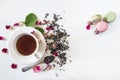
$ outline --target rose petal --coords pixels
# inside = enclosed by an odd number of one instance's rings
[[[58,56],[58,52],[54,52],[53,54],[54,56]]]
[[[43,23],[39,22],[39,26],[40,25]]]
[[[19,26],[19,23],[16,23],[12,26]]]
[[[50,30],[50,27],[46,27],[46,30]]]
[[[2,36],[0,36],[0,40],[4,40],[5,38]]]
[[[39,73],[41,71],[41,67],[39,66],[35,66],[34,65],[33,70],[35,73]]]
[[[54,30],[53,26],[49,26],[50,30]]]
[[[7,48],[3,48],[2,51],[4,53],[8,53],[8,49]]]
[[[17,68],[17,64],[13,63],[12,62],[11,67],[12,69],[16,69]]]
[[[54,30],[53,26],[52,28],[51,26],[51,30]]]
[[[49,26],[45,28],[47,29],[45,30],[54,30],[53,26]]]
[[[37,22],[34,24],[38,25],[39,23],[39,21],[35,21]]]
[[[40,21],[36,21],[36,25],[41,25],[41,22]]]
[[[90,26],[89,23],[86,27],[87,30],[90,30]]]
[[[10,29],[12,27],[10,25],[6,25],[6,29]]]

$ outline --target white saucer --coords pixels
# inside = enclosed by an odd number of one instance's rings
[[[46,47],[46,43],[44,38],[41,32],[40,32],[34,28],[32,27],[23,27],[16,29],[12,34],[9,39],[8,42],[8,51],[10,55],[12,58],[13,59],[14,59],[16,63],[21,64],[32,64],[36,62],[43,57]],[[38,51],[39,59],[35,56],[34,55],[30,57],[22,56],[22,57],[15,53],[14,48],[13,50],[13,46],[14,46],[16,45],[11,45],[16,41],[14,41],[17,36],[22,33],[26,33],[31,34],[32,31],[35,31],[38,35],[38,37],[43,41],[41,42],[40,43]]]

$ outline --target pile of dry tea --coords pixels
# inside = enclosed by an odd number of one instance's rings
[[[65,64],[66,64],[67,59],[66,54],[67,54],[66,52],[69,48],[69,44],[68,37],[70,36],[63,27],[63,25],[61,25],[60,26],[59,21],[63,19],[60,15],[54,14],[52,18],[53,19],[48,20],[49,18],[47,17],[51,16],[47,13],[45,16],[45,19],[43,20],[44,22],[45,27],[46,25],[46,33],[45,31],[44,35],[47,45],[46,52],[50,55],[48,55],[45,57],[43,62],[47,65],[51,66],[50,65],[52,66],[50,67],[55,67],[56,65],[60,67],[64,65]],[[46,70],[45,68],[44,70]]]

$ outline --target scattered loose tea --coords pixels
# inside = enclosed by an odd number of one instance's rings
[[[45,18],[46,18],[50,15],[49,14],[50,13],[45,14]]]
[[[56,65],[54,64],[51,66],[56,67]]]
[[[66,54],[67,53],[63,53],[58,56],[60,58],[64,58]]]
[[[70,36],[63,27],[63,25],[58,24],[58,20],[59,22],[62,18],[63,19],[60,15],[54,14],[53,15],[52,19],[53,17],[53,19],[48,20],[47,18],[51,15],[47,13],[45,16],[45,18],[42,23],[44,23],[44,26],[46,26],[46,33],[45,31],[44,36],[46,41],[47,47],[46,52],[49,51],[52,56],[47,56],[44,58],[44,62],[45,64],[49,64],[53,62],[53,63],[55,62],[54,66],[59,65],[60,67],[64,65],[65,64],[66,64],[67,59],[66,54],[65,50],[66,52],[69,48],[69,42],[67,38]]]
[[[59,74],[55,73],[55,76],[58,77],[58,75]]]
[[[72,60],[69,60],[69,62],[72,62]]]
[[[58,70],[62,71],[66,71],[65,70],[64,68],[62,68]]]

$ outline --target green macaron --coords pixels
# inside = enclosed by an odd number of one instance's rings
[[[114,21],[116,18],[116,14],[112,11],[111,11],[107,13],[104,18],[104,21],[109,22],[109,23]]]

